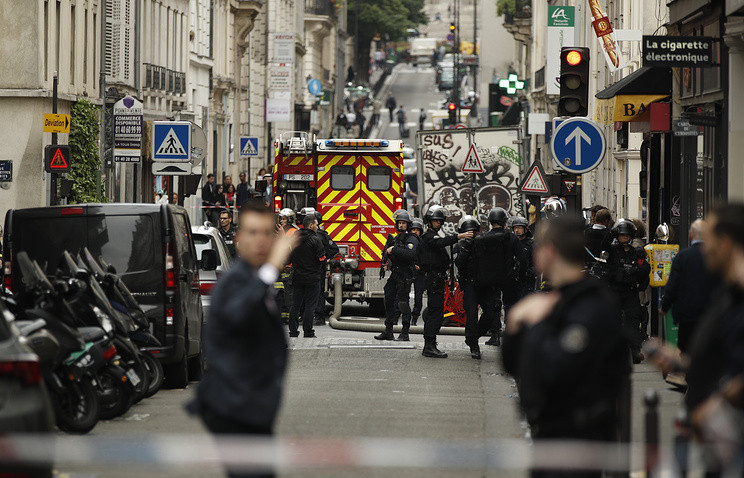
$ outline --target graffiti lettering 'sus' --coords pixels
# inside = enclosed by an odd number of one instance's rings
[[[434,134],[424,135],[423,140],[423,145],[426,147],[435,146],[439,146],[444,149],[451,149],[454,145],[451,132],[443,135],[441,134]]]

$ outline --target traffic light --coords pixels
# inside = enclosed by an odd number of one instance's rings
[[[450,32],[453,33],[455,32],[456,27],[454,22],[451,22],[450,27]]]
[[[449,115],[449,124],[454,126],[457,122],[456,115],[456,105],[454,102],[450,102],[447,106],[448,111]]]
[[[70,147],[67,145],[46,145],[44,153],[44,161],[45,171],[51,173],[67,173],[70,167],[71,159]]]
[[[560,91],[558,110],[558,115],[571,117],[576,116],[588,116],[589,72],[589,48],[581,47],[562,47],[561,52]]]

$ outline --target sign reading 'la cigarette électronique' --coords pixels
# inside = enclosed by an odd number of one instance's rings
[[[688,36],[684,37],[678,36],[643,36],[643,66],[668,67],[708,67],[713,66],[713,37]]]

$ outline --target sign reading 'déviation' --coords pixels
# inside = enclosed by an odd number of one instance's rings
[[[670,67],[708,67],[713,66],[713,38],[696,36],[643,36],[643,66]]]

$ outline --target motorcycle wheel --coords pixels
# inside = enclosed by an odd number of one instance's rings
[[[134,404],[138,403],[145,398],[149,388],[150,377],[147,368],[144,364],[143,355],[138,352],[137,356],[132,367],[139,377],[141,382],[135,387],[135,393],[133,401]]]
[[[84,434],[93,429],[99,420],[100,404],[96,390],[88,380],[77,382],[68,382],[63,393],[55,394],[53,401],[56,423],[59,429],[67,433]]]
[[[97,377],[100,383],[99,388],[101,407],[100,418],[106,420],[112,419],[122,415],[127,412],[133,403],[134,389],[130,382],[123,382],[118,373],[112,370],[105,370]]]
[[[145,367],[149,377],[149,385],[144,397],[145,398],[151,397],[159,391],[164,381],[164,371],[161,362],[150,354],[146,353],[142,357],[142,362]]]

